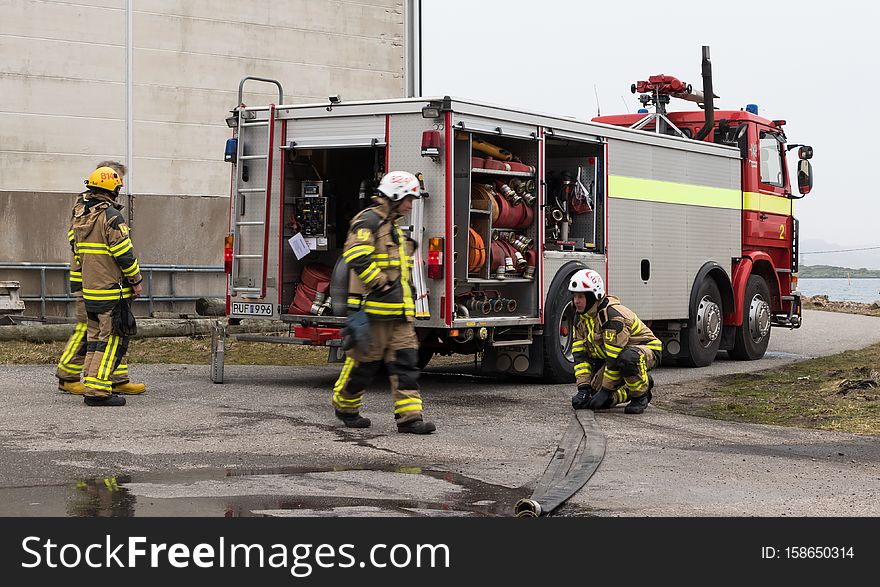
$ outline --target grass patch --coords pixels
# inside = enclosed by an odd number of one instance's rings
[[[798,427],[876,435],[880,434],[880,343],[863,349],[796,363],[775,370],[732,375],[681,385],[671,393],[678,399],[663,400],[662,393],[658,395],[658,405],[667,405],[674,410],[701,416],[725,420]],[[694,402],[681,397],[695,387],[701,388],[705,393],[693,394]]]
[[[328,348],[323,347],[307,347],[295,345],[252,342],[239,342],[230,337],[226,342],[224,362],[229,365],[275,365],[304,366],[327,365]],[[134,364],[175,363],[180,364],[209,364],[211,355],[211,337],[170,337],[166,338],[145,338],[131,340],[127,362]],[[14,341],[0,341],[0,360],[7,364],[56,364],[63,350],[66,342],[37,343]]]

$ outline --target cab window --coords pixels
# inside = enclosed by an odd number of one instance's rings
[[[783,165],[779,142],[774,134],[766,131],[761,131],[760,136],[759,155],[760,175],[761,182],[765,184],[777,187],[784,187],[784,180]]]

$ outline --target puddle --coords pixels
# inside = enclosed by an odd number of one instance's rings
[[[59,485],[0,489],[0,516],[142,517],[159,516],[241,517],[270,516],[310,517],[473,516],[481,517],[512,516],[514,505],[527,491],[494,485],[451,472],[417,467],[393,467],[362,469],[341,468],[311,469],[292,467],[264,469],[202,469],[171,473],[123,474],[101,478],[82,479]]]

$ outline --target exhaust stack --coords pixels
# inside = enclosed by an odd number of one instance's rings
[[[714,95],[712,81],[712,73],[709,46],[702,46],[702,67],[703,89],[703,104],[705,115],[705,124],[697,133],[694,137],[695,140],[702,141],[711,132],[714,126]]]

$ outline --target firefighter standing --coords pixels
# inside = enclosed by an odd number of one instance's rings
[[[370,426],[370,420],[360,415],[363,393],[384,364],[389,374],[395,418],[399,433],[429,434],[436,429],[435,424],[423,420],[421,399],[418,386],[417,341],[414,326],[415,305],[410,276],[415,243],[406,237],[397,222],[411,210],[413,201],[421,196],[419,180],[412,173],[397,171],[386,174],[380,182],[374,205],[353,217],[342,255],[350,271],[348,303],[349,312],[364,310],[369,320],[370,343],[368,349],[355,347],[347,351],[347,358],[334,388],[332,399],[336,415],[347,427],[365,428]]]
[[[140,295],[142,278],[127,227],[115,201],[123,180],[112,167],[98,167],[86,181],[89,192],[75,205],[71,225],[75,254],[79,256],[82,275],[82,292],[87,318],[87,351],[83,365],[84,387],[84,402],[91,406],[125,406],[125,398],[115,392],[112,377],[122,364],[129,343],[127,335],[114,325],[114,313],[128,314],[129,300]]]
[[[573,409],[605,409],[630,401],[624,411],[628,414],[642,414],[652,398],[653,379],[647,372],[661,363],[662,343],[638,317],[615,297],[607,296],[602,278],[597,272],[586,269],[577,272],[571,277],[569,288],[578,318],[575,328],[573,350],[578,391],[572,398]]]
[[[87,315],[82,296],[82,279],[81,258],[75,249],[74,232],[71,226],[68,236],[72,254],[69,273],[70,289],[75,298],[75,314],[77,322],[74,332],[66,344],[58,363],[56,373],[59,383],[58,387],[61,391],[81,396],[87,388],[80,381],[87,350]],[[125,357],[122,357],[120,363],[115,369],[111,376],[113,392],[133,395],[143,393],[146,389],[144,384],[130,382]],[[115,161],[102,161],[95,168],[108,167],[115,171],[121,180],[126,172],[126,168],[122,163]],[[91,190],[86,190],[77,197],[73,207],[84,203]]]

